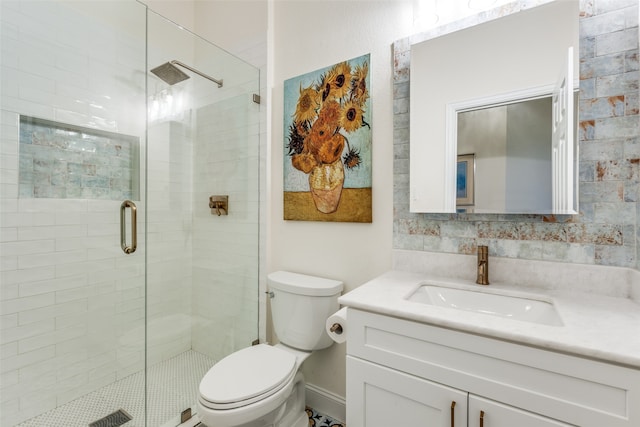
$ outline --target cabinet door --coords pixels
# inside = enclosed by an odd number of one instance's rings
[[[470,394],[469,397],[469,427],[570,427],[571,425],[516,408]]]
[[[353,357],[347,355],[347,417],[346,424],[350,427],[452,427],[467,427],[467,393]]]

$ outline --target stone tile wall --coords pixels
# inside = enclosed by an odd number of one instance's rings
[[[640,269],[640,231],[638,225],[640,210],[640,156],[638,82],[638,0],[580,0],[580,48],[579,159],[580,165],[579,216],[469,214],[421,214],[409,212],[409,88],[410,44],[476,24],[492,18],[490,13],[468,18],[421,35],[397,41],[394,45],[394,249],[470,254],[474,253],[478,244],[489,244],[491,256],[630,267]],[[512,4],[502,8],[501,14],[516,12]],[[518,3],[519,7],[530,7],[525,0]]]
[[[19,198],[65,198],[118,200],[131,199],[139,199],[139,153],[140,143],[137,137],[67,125],[60,123],[20,116],[19,155]]]

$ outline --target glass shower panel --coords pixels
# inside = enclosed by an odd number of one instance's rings
[[[134,420],[127,425],[143,426],[145,418],[145,279],[145,196],[144,175],[146,128],[146,58],[145,6],[133,1],[87,2],[67,1],[4,1],[0,2],[1,71],[0,126],[1,187],[0,192],[1,305],[0,426],[84,426],[123,408]],[[120,208],[126,198],[138,205],[138,248],[128,255],[121,250]],[[133,243],[130,209],[126,208],[127,244]]]
[[[258,301],[259,105],[252,101],[259,88],[259,71],[203,39],[150,11],[148,15],[148,70],[147,287],[147,339],[148,405],[147,426],[175,425],[181,411],[195,406],[200,379],[212,365],[235,350],[249,346],[258,336]],[[209,197],[215,195],[228,196],[228,209],[220,215],[209,207]],[[174,78],[182,73],[181,80]]]

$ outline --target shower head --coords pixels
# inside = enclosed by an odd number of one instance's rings
[[[189,78],[189,76],[176,67],[172,62],[167,62],[157,67],[150,70],[150,71],[168,84],[173,85]]]
[[[214,78],[196,69],[177,60],[172,60],[150,70],[151,72],[170,85],[173,85],[189,78],[191,78],[176,66],[179,66],[197,74],[215,83],[221,88],[223,85],[223,81]]]

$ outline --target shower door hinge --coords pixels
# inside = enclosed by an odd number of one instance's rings
[[[257,104],[260,104],[261,102],[261,98],[259,94],[253,94],[253,102]]]
[[[181,412],[180,423],[182,424],[192,418],[192,415],[191,408],[188,408]]]

